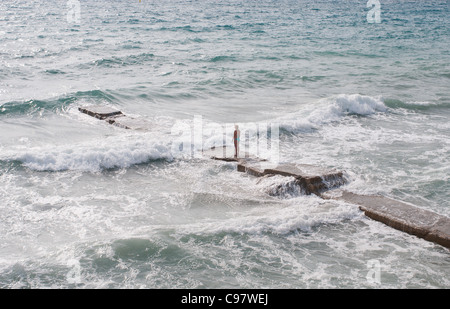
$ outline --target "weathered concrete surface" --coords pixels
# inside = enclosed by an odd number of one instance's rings
[[[361,210],[364,211],[365,215],[377,221],[384,223],[389,226],[399,230],[441,245],[450,249],[450,218],[438,214],[406,203],[382,196],[367,195],[369,196],[355,194],[350,192],[338,190],[337,192],[332,192],[321,194],[325,198],[331,198],[344,201],[358,205]]]
[[[219,160],[229,162],[239,162],[240,160],[252,158],[256,160],[256,158],[249,155],[249,153],[240,153],[238,158],[234,157],[235,153],[234,147],[228,147],[220,146],[218,147],[214,147],[203,151],[203,156],[208,157],[215,160]]]
[[[121,115],[123,115],[121,111],[105,106],[89,106],[87,107],[82,107],[78,108],[80,112],[87,114],[98,119],[104,120],[107,118],[116,116]]]
[[[238,161],[238,171],[245,172],[252,175],[260,177],[268,175],[278,175],[290,177],[294,177],[295,181],[294,184],[298,185],[304,193],[308,195],[313,194],[320,195],[321,193],[330,189],[338,187],[345,184],[346,180],[342,172],[315,166],[303,164],[279,164],[275,166],[271,166],[266,168],[266,164],[263,162],[258,162],[254,160],[247,160],[243,159]]]
[[[237,170],[258,177],[269,175],[279,175],[283,176],[294,177],[295,181],[293,185],[298,185],[303,193],[308,194],[314,194],[318,195],[322,192],[342,185],[346,183],[343,173],[335,170],[304,164],[279,164],[273,165],[266,161],[250,156],[248,153],[242,154],[237,158],[234,157],[234,147],[217,147],[204,152],[204,154],[215,160],[220,160],[230,162],[237,162]]]
[[[152,127],[152,124],[147,121],[143,119],[137,118],[133,118],[128,116],[122,115],[124,116],[112,117],[107,119],[108,123],[112,124],[119,127],[126,129],[145,131],[150,131]]]
[[[106,106],[88,106],[86,107],[80,107],[79,111],[86,114],[101,120],[104,120],[110,124],[126,129],[138,130],[149,131],[152,126],[149,122],[143,119],[130,117],[124,114],[120,111]]]

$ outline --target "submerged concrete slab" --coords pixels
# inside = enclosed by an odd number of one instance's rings
[[[104,120],[107,118],[116,116],[121,115],[123,115],[121,111],[105,106],[90,106],[86,107],[82,107],[78,108],[79,111],[88,115],[89,115],[98,119]]]
[[[215,147],[205,150],[203,150],[203,156],[216,160],[219,160],[229,162],[237,162],[238,160],[234,155],[234,149],[230,147]]]
[[[291,184],[298,186],[303,193],[307,194],[315,194],[319,195],[323,191],[335,188],[346,183],[346,180],[342,172],[311,165],[301,164],[270,164],[270,162],[252,156],[247,153],[241,154],[238,158],[234,157],[234,147],[216,147],[203,152],[204,155],[216,160],[220,160],[228,162],[237,162],[237,170],[257,177],[262,177],[268,175],[278,175],[290,177],[294,177],[295,181]]]
[[[450,249],[450,218],[443,216],[431,211],[420,208],[410,204],[382,196],[368,195],[360,195],[345,191],[339,191],[322,194],[323,198],[331,198],[358,205],[361,210],[364,211],[365,215],[377,221],[379,221],[391,227],[441,245]]]
[[[112,117],[107,119],[108,123],[112,124],[121,128],[134,130],[147,131],[151,130],[152,126],[153,125],[149,122],[143,119],[138,118],[134,118],[127,116],[123,115],[123,116],[116,117]]]
[[[104,106],[88,106],[86,107],[80,107],[79,111],[86,114],[101,120],[104,120],[110,124],[126,129],[139,130],[147,131],[151,129],[152,124],[144,119],[139,118],[135,118],[125,115],[120,111],[110,107]]]
[[[346,183],[346,180],[342,172],[315,166],[303,164],[280,164],[268,167],[266,163],[252,160],[240,160],[238,163],[238,171],[244,172],[259,177],[270,175],[278,175],[296,178],[293,185],[297,185],[306,195],[313,194],[319,195],[323,192],[333,188],[336,188]],[[279,190],[282,190],[281,185]]]
[[[235,157],[235,151],[234,147],[218,146],[220,147],[214,147],[203,151],[203,156],[208,157],[215,160],[219,160],[229,162],[239,162],[240,160],[247,159],[251,158],[256,159],[256,158],[252,156],[247,152],[248,153],[243,153],[241,152],[238,157]]]

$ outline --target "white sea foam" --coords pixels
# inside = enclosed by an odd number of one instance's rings
[[[62,145],[54,146],[44,146],[24,149],[22,148],[9,150],[1,156],[0,160],[13,160],[22,162],[24,166],[37,171],[56,171],[69,170],[98,171],[103,169],[128,167],[135,164],[144,163],[153,160],[167,160],[171,161],[173,158],[169,146],[165,144],[133,135],[99,139],[79,144]]]
[[[283,116],[278,119],[282,128],[293,133],[302,132],[307,132],[316,129],[325,124],[337,121],[348,115],[356,114],[355,115],[367,116],[382,112],[387,112],[387,108],[381,97],[374,97],[357,94],[341,94],[339,95],[323,99],[299,111],[288,116]]]
[[[406,101],[405,103],[406,105],[425,106],[430,106],[439,105],[435,102],[425,101]]]
[[[285,206],[281,208],[278,204],[274,206],[255,207],[242,213],[237,214],[235,218],[231,218],[224,220],[209,222],[200,222],[183,226],[178,228],[179,232],[186,233],[213,234],[222,232],[233,233],[258,234],[267,233],[271,233],[283,235],[298,231],[306,232],[310,232],[316,227],[325,224],[334,224],[339,223],[345,220],[358,220],[362,218],[361,212],[353,205],[338,201],[324,201],[318,197],[314,196],[302,196],[285,202]]]
[[[301,187],[296,183],[296,179],[293,177],[287,177],[278,175],[274,175],[276,176],[263,177],[258,180],[257,185],[261,188],[260,190],[265,193],[271,196],[277,197],[281,199],[293,198],[301,195],[305,195]]]

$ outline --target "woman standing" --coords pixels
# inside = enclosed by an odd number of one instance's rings
[[[237,125],[235,125],[234,138],[235,154],[235,158],[237,158],[239,153],[239,147],[240,137],[240,133],[239,126]]]

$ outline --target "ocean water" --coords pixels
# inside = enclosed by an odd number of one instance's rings
[[[450,257],[448,249],[396,230],[365,217],[355,205],[291,191],[279,197],[269,194],[274,186],[289,183],[289,178],[275,177],[260,179],[236,171],[235,164],[173,154],[178,137],[173,130],[182,124],[191,129],[200,116],[204,126],[241,124],[241,128],[272,123],[279,125],[279,161],[310,164],[343,170],[349,181],[344,189],[361,194],[382,194],[450,217],[450,13],[449,0],[409,1],[379,0],[380,18],[370,23],[374,6],[367,6],[367,1],[259,0],[253,1],[173,0],[111,1],[95,0],[44,1],[2,0],[0,10],[0,288],[410,288],[450,288]],[[121,129],[78,112],[78,106],[105,105],[151,122],[152,130],[145,132]],[[212,133],[204,143],[222,139],[222,132]]]

